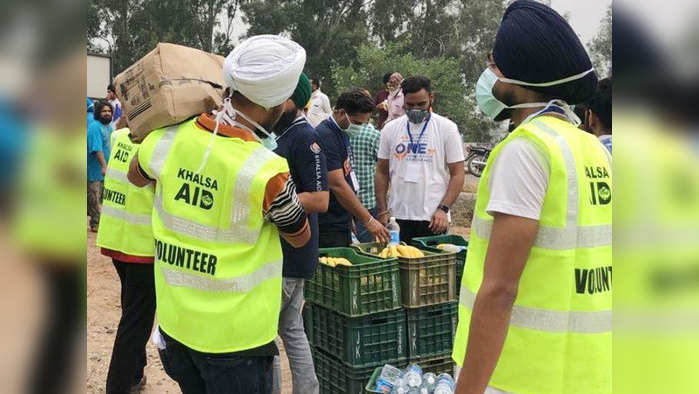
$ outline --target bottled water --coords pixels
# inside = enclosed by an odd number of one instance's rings
[[[401,379],[401,370],[387,363],[382,369],[379,377],[376,383],[376,390],[385,393],[390,393],[399,382]]]
[[[436,386],[434,390],[434,394],[453,394],[455,387],[453,378],[449,374],[443,373],[438,376]]]
[[[400,378],[396,385],[394,386],[392,392],[391,390],[391,394],[409,394],[410,388],[404,379]]]
[[[355,232],[351,232],[351,242],[352,244],[356,244],[360,243],[358,239],[354,233]]]
[[[408,367],[404,375],[404,379],[409,387],[413,387],[418,388],[422,385],[422,370],[420,366],[416,364],[412,364],[408,366]]]
[[[422,390],[423,388],[426,393],[431,393],[433,392],[437,382],[437,378],[435,374],[430,372],[423,374],[421,389]]]
[[[387,226],[388,232],[389,230],[390,237],[389,246],[390,244],[394,244],[396,245],[400,244],[400,227],[396,221],[395,217],[390,217],[390,220]]]

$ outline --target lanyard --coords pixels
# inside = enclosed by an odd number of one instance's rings
[[[431,118],[431,114],[429,114],[427,118],[420,134],[417,140],[417,144],[418,144],[419,144],[429,122]],[[413,141],[409,126],[410,122],[408,120],[407,125],[407,133],[410,139],[411,144],[414,146],[416,145]]]

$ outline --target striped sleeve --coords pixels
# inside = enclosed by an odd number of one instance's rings
[[[265,219],[275,224],[281,232],[289,234],[295,234],[305,229],[307,225],[307,216],[300,202],[296,193],[296,187],[291,177],[287,173],[277,175],[268,182],[263,209],[264,213]]]

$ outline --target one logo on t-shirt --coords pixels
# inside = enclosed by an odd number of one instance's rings
[[[318,154],[321,152],[321,149],[319,145],[315,142],[314,142],[310,145],[310,149],[313,153]]]

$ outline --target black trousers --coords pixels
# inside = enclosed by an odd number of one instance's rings
[[[117,331],[107,377],[106,390],[107,394],[128,393],[131,388],[141,380],[146,362],[146,346],[152,330],[156,306],[154,282],[153,264],[128,263],[112,259],[121,282],[121,298],[122,314]]]
[[[183,394],[271,394],[273,385],[273,373],[272,369],[274,356],[248,356],[232,354],[215,354],[198,352],[180,343],[161,331],[166,345],[165,349],[159,351],[160,358],[165,372],[178,383]]]
[[[428,236],[439,235],[432,232],[429,228],[430,221],[421,221],[403,220],[397,219],[397,223],[399,224],[400,228],[400,237],[401,241],[410,244],[413,238],[418,237],[424,237]]]
[[[338,230],[334,229],[330,230],[323,230],[321,227],[319,230],[319,248],[344,247],[348,247],[351,243],[351,232],[349,229],[345,230]]]

